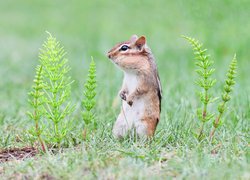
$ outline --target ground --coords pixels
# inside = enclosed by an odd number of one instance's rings
[[[77,145],[50,151],[45,154],[31,152],[37,156],[27,158],[12,156],[8,162],[0,162],[0,174],[3,179],[83,179],[152,179],[172,178],[183,179],[250,179],[249,133],[250,107],[250,87],[249,78],[250,63],[249,58],[250,32],[250,3],[246,0],[232,1],[228,0],[194,1],[167,1],[163,0],[155,1],[113,1],[109,0],[91,1],[51,1],[47,0],[34,2],[1,1],[0,12],[0,78],[0,152],[8,149],[30,147],[26,130],[33,125],[26,115],[26,111],[30,108],[27,101],[27,94],[31,89],[35,66],[38,64],[38,51],[47,36],[46,31],[52,33],[65,47],[71,68],[70,74],[75,81],[72,88],[72,99],[77,105],[77,110],[72,118],[77,123],[81,123],[80,106],[83,84],[86,78],[88,66],[92,55],[96,62],[98,87],[96,114],[97,114],[98,128],[89,142],[83,142]],[[145,35],[157,61],[163,92],[161,119],[154,139],[150,142],[144,142],[130,138],[120,141],[115,140],[111,133],[112,126],[119,112],[120,104],[117,94],[122,83],[122,72],[111,63],[106,56],[106,52],[116,43],[128,39],[132,34]],[[216,69],[214,76],[217,80],[215,87],[211,92],[214,96],[220,96],[227,68],[234,54],[237,53],[238,65],[238,77],[228,108],[223,120],[223,124],[215,134],[215,140],[212,144],[206,138],[200,142],[193,135],[199,130],[200,124],[195,115],[196,109],[200,105],[196,91],[200,90],[193,84],[196,77],[192,50],[189,44],[180,35],[187,35],[199,39],[207,48]],[[207,135],[213,122],[209,122],[204,129]],[[209,109],[216,110],[216,102]],[[1,153],[0,158],[7,154]]]

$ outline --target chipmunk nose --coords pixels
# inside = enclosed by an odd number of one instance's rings
[[[109,58],[111,58],[111,55],[109,51],[107,54],[108,59]]]

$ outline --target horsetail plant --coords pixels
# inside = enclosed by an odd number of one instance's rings
[[[68,62],[65,56],[66,53],[64,49],[56,39],[52,35],[48,33],[49,35],[46,42],[43,44],[43,48],[40,51],[40,62],[43,68],[43,73],[44,87],[43,89],[45,93],[44,96],[45,101],[44,102],[45,116],[53,126],[52,130],[50,125],[49,130],[48,128],[49,133],[47,133],[49,140],[55,143],[60,146],[62,141],[66,135],[69,129],[69,122],[65,120],[74,111],[75,107],[72,103],[68,101],[71,93],[71,85],[73,82],[68,74],[70,69],[66,62]]]
[[[202,44],[198,41],[192,38],[186,36],[182,36],[192,45],[195,57],[196,62],[195,64],[197,67],[196,71],[198,75],[198,79],[196,80],[196,84],[201,87],[202,91],[199,93],[200,99],[203,105],[203,107],[197,109],[197,116],[198,118],[202,123],[198,137],[199,141],[201,139],[203,135],[204,127],[205,123],[212,119],[214,116],[214,114],[208,112],[208,105],[214,101],[214,100],[209,92],[210,88],[216,83],[215,79],[211,78],[211,76],[215,70],[215,69],[210,67],[213,65],[213,61],[209,60],[209,55],[206,54],[207,49],[203,49]]]
[[[45,146],[44,141],[43,141],[41,136],[42,130],[40,126],[41,122],[41,119],[44,113],[42,106],[43,106],[44,102],[43,82],[43,78],[42,74],[43,66],[39,65],[36,68],[36,73],[34,81],[34,85],[32,87],[33,90],[29,93],[29,97],[30,97],[28,100],[33,109],[33,111],[31,112],[27,112],[27,113],[31,120],[34,120],[35,124],[35,128],[32,134],[36,136],[41,146],[43,152],[45,152]]]
[[[222,102],[218,105],[218,110],[219,114],[218,115],[214,121],[213,124],[213,128],[211,132],[210,133],[210,141],[212,141],[214,134],[216,130],[221,124],[222,123],[221,119],[226,109],[226,103],[231,99],[230,94],[230,93],[232,90],[233,85],[235,84],[235,80],[234,80],[236,76],[237,62],[236,55],[234,55],[234,57],[231,62],[229,68],[227,75],[226,74],[227,78],[225,81],[225,83],[223,91],[221,98]]]
[[[97,126],[95,117],[94,108],[96,104],[96,99],[95,101],[97,83],[96,78],[96,66],[94,61],[92,57],[92,59],[90,63],[88,73],[88,77],[86,82],[84,85],[84,89],[83,93],[84,97],[82,101],[83,110],[82,113],[82,117],[84,122],[84,126],[83,137],[85,140],[88,136],[87,135],[87,129],[96,129],[96,125]]]

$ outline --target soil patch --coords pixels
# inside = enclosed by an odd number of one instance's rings
[[[20,148],[8,149],[0,151],[0,163],[6,162],[12,160],[21,160],[35,156],[37,153],[38,155],[38,150],[33,147],[23,147],[25,148]]]

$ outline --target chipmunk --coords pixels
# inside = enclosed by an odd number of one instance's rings
[[[107,54],[108,58],[124,72],[124,77],[122,87],[119,93],[119,95],[123,101],[121,111],[114,125],[113,130],[113,135],[118,138],[122,138],[127,134],[129,130],[135,129],[136,134],[140,137],[152,137],[154,134],[157,125],[160,119],[161,103],[162,94],[161,85],[155,60],[150,48],[146,45],[146,38],[142,36],[138,38],[135,34],[130,39],[130,40],[120,43],[114,46]]]

